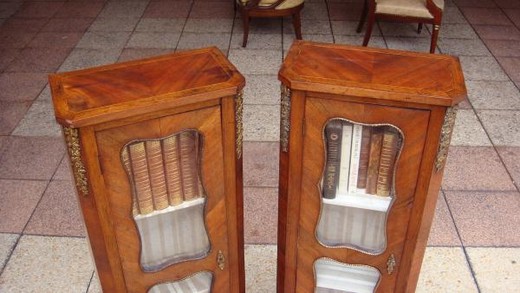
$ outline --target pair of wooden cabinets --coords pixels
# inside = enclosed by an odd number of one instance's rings
[[[434,209],[454,118],[454,105],[464,97],[465,91],[459,64],[452,57],[301,42],[295,42],[279,74],[282,83],[281,112],[279,221],[277,292],[414,292]],[[245,292],[242,187],[242,90],[245,80],[217,49],[209,48],[155,58],[54,75],[50,79],[57,120],[62,124],[76,186],[103,292]]]

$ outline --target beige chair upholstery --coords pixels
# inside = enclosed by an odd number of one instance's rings
[[[244,29],[243,42],[242,46],[246,47],[249,31],[249,26],[250,18],[257,17],[279,17],[292,16],[293,24],[297,39],[301,39],[301,27],[300,12],[303,8],[304,0],[236,0],[236,7],[238,7],[240,11]]]
[[[418,32],[420,33],[423,23],[428,23],[433,25],[432,35],[432,39],[429,52],[434,53],[439,32],[442,15],[444,8],[444,0],[365,0],[365,5],[363,9],[363,13],[357,31],[360,32],[367,14],[369,15],[368,26],[363,43],[364,47],[368,44],[370,37],[373,24],[377,19],[388,19],[406,22],[415,22],[419,23],[419,27]]]

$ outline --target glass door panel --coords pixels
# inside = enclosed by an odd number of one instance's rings
[[[381,276],[379,271],[375,268],[364,265],[354,265],[341,263],[327,258],[320,258],[314,263],[314,267],[316,283],[315,293],[373,293],[378,283]]]
[[[211,285],[213,277],[212,273],[208,272],[201,272],[182,280],[175,282],[171,282],[159,284],[152,287],[147,293],[210,293]]]
[[[322,198],[321,211],[316,233],[318,240],[324,245],[330,247],[346,247],[356,249],[371,254],[378,254],[383,252],[386,247],[386,220],[394,195],[394,176],[396,163],[401,149],[403,138],[401,133],[396,127],[389,125],[363,125],[342,119],[332,119],[325,126],[324,133],[326,152],[325,168],[321,182]]]
[[[202,137],[197,131],[187,130],[161,139],[138,141],[134,141],[126,145],[121,152],[122,161],[131,183],[133,194],[132,214],[139,232],[141,248],[140,263],[144,271],[156,271],[172,264],[192,259],[204,258],[210,250],[210,244],[204,221],[205,192],[200,179],[200,156],[202,148]]]

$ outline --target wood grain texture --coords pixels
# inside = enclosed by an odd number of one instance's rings
[[[455,58],[445,56],[303,42],[296,42],[291,49],[279,73],[279,78],[298,98],[291,101],[291,128],[289,153],[280,153],[278,260],[277,293],[314,293],[315,281],[314,263],[318,258],[327,257],[344,263],[369,265],[380,271],[382,277],[375,292],[414,292],[427,240],[443,172],[434,172],[434,164],[443,120],[446,108],[459,102],[466,94],[460,66]],[[327,122],[336,118],[341,118],[366,125],[390,124],[399,129],[403,136],[402,149],[396,164],[393,199],[388,216],[386,231],[387,244],[385,249],[373,255],[345,247],[325,247],[315,236],[321,208],[321,185],[326,159],[325,152],[324,130]],[[387,273],[387,261],[392,254],[396,263],[392,274]]]
[[[49,78],[57,119],[61,124],[78,127],[139,115],[145,112],[155,111],[168,107],[186,105],[236,94],[237,86],[243,87],[244,78],[216,47],[211,48],[182,52],[136,61],[127,62],[70,72],[50,75]]]
[[[292,89],[352,96],[367,97],[389,100],[448,106],[455,104],[463,100],[466,92],[460,65],[456,57],[444,55],[435,55],[402,51],[316,43],[305,41],[295,41],[292,46],[279,73],[280,79]]]

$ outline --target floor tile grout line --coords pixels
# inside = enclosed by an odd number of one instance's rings
[[[448,212],[452,221],[456,232],[460,242],[468,267],[470,270],[471,275],[477,289],[478,293],[481,293],[481,291],[476,275],[469,256],[466,249],[464,242],[462,239],[460,232],[454,217],[450,206],[446,196],[445,191],[441,188],[442,195],[444,198]]]
[[[336,44],[336,40],[332,24],[332,21],[330,16],[329,1],[330,0],[324,0],[326,6],[328,19],[330,32],[332,36],[332,43]]]
[[[183,35],[184,35],[187,24],[189,19],[192,12],[195,1],[190,1],[190,7],[188,13],[186,17],[180,34],[174,49],[175,52],[180,49],[178,48]]]
[[[88,293],[90,288],[92,285],[94,278],[94,277],[96,273],[96,269],[94,269],[91,275],[90,279],[88,283],[85,291],[84,292],[84,293]],[[95,268],[95,263],[94,266]]]
[[[136,31],[137,26],[138,26],[142,19],[144,14],[145,14],[146,10],[149,6],[151,2],[152,1],[148,0],[147,4],[140,16],[139,15],[137,23],[134,26],[128,37],[128,38],[125,43],[122,47],[115,63],[117,63],[119,62],[124,50],[127,46],[129,42],[133,35]],[[96,19],[98,18],[97,16]],[[99,14],[98,15],[99,17]]]
[[[492,146],[494,150],[499,158],[500,162],[504,168],[517,192],[520,192],[520,188],[515,183],[515,181],[509,169],[505,163],[503,158],[497,148],[497,146],[492,139],[481,118],[477,111],[474,107],[471,101],[468,96],[467,100],[471,107],[481,127],[484,131]],[[480,35],[474,27],[474,26],[466,17],[463,13],[461,13],[462,17],[467,21],[469,25],[487,49],[503,71],[506,76],[508,77],[510,82],[514,84],[516,88],[520,91],[520,89],[518,86],[504,69],[493,52],[483,40]],[[462,12],[462,10],[455,4],[456,7]],[[508,110],[511,111],[513,110]]]
[[[484,45],[489,52],[491,53],[491,57],[495,60],[502,70],[504,74],[508,77],[509,81],[513,83],[518,90],[520,90],[520,86],[515,83],[515,82],[507,72],[499,61],[497,57],[482,38],[481,36],[475,28],[476,27],[474,26],[479,24],[474,24],[468,20],[462,10],[458,5],[454,3],[455,5],[461,12],[462,17],[466,20],[468,24],[472,29]],[[508,15],[504,13],[506,16]],[[501,12],[503,13],[502,9]],[[513,25],[515,26],[514,22]],[[493,2],[496,4],[494,1]],[[508,19],[511,21],[509,18]]]

